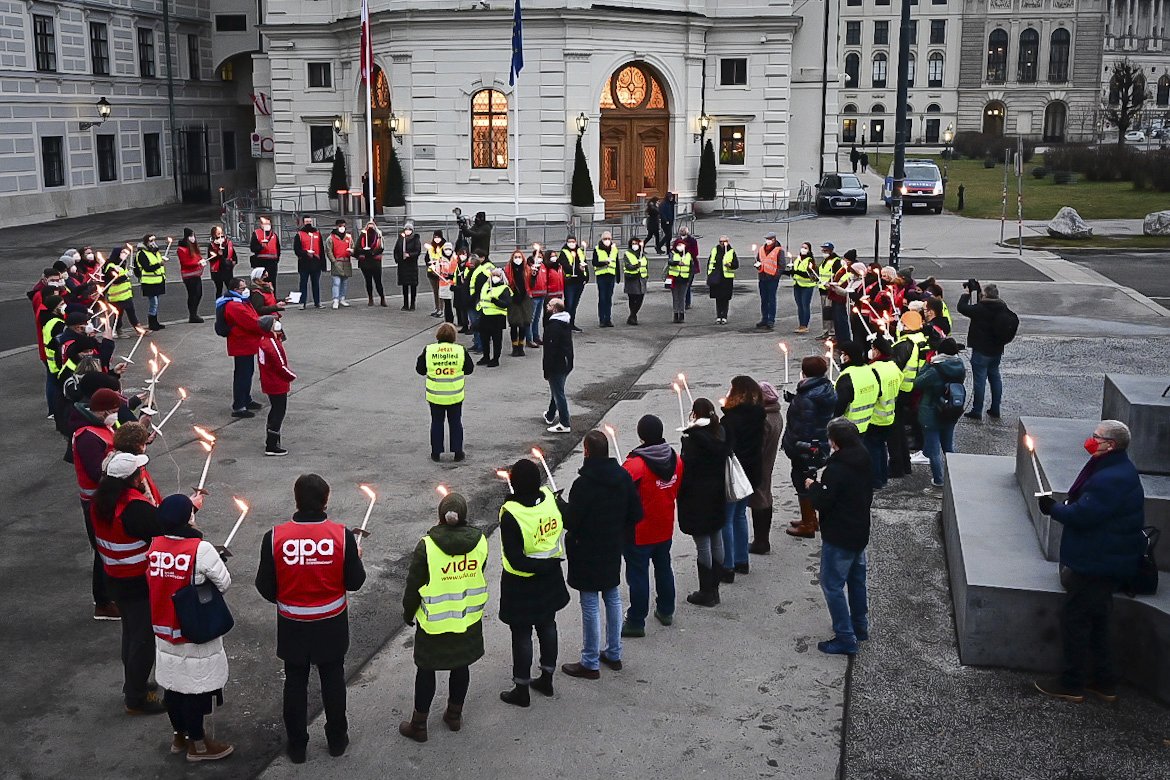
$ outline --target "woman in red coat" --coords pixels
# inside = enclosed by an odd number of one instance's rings
[[[258,356],[261,389],[268,396],[270,409],[267,419],[267,429],[265,456],[282,456],[287,454],[287,450],[281,447],[281,429],[287,408],[287,401],[292,382],[298,377],[289,367],[287,357],[283,344],[284,338],[280,321],[275,316],[262,316],[259,321],[265,332],[260,341]]]
[[[190,323],[201,323],[205,321],[198,315],[198,308],[202,298],[202,278],[207,261],[203,257],[194,231],[189,228],[184,228],[184,236],[177,250],[177,254],[180,265],[180,274],[187,293],[187,305]]]
[[[223,295],[223,291],[229,288],[238,259],[235,248],[231,240],[227,238],[222,226],[216,225],[211,228],[209,245],[207,249],[207,258],[210,270],[210,275],[215,287],[215,294],[217,299]]]

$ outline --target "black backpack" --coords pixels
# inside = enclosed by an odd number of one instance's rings
[[[956,422],[964,412],[967,398],[965,385],[960,381],[955,382],[946,382],[943,386],[942,392],[936,402],[936,412],[939,419],[944,422]]]
[[[216,334],[227,339],[233,326],[226,319],[226,307],[230,301],[226,301],[221,305],[217,305],[215,311],[214,330]]]
[[[995,318],[992,324],[992,331],[996,339],[1002,346],[1011,343],[1017,334],[1019,326],[1019,318],[1015,313],[1005,307]]]
[[[1160,536],[1160,531],[1156,527],[1148,526],[1141,530],[1146,541],[1146,549],[1139,563],[1138,570],[1132,579],[1124,585],[1123,590],[1128,596],[1147,595],[1152,595],[1157,592],[1159,573],[1154,552]]]

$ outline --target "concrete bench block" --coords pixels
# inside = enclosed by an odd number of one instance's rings
[[[1170,376],[1147,376],[1107,374],[1105,378],[1101,418],[1118,420],[1127,424],[1131,430],[1132,440],[1129,448],[1130,456],[1141,473],[1170,475],[1170,395],[1162,396],[1170,385]]]

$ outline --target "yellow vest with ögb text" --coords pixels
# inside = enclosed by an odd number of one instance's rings
[[[461,403],[465,397],[465,381],[463,369],[465,354],[462,346],[454,343],[435,343],[427,346],[425,354],[426,373],[426,400],[430,403],[438,405],[451,405]]]

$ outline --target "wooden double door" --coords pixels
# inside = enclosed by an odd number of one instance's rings
[[[608,116],[603,112],[601,122],[600,138],[599,191],[606,202],[607,214],[637,202],[639,196],[663,196],[667,190],[669,169],[669,119],[668,115],[656,116],[622,117]]]

